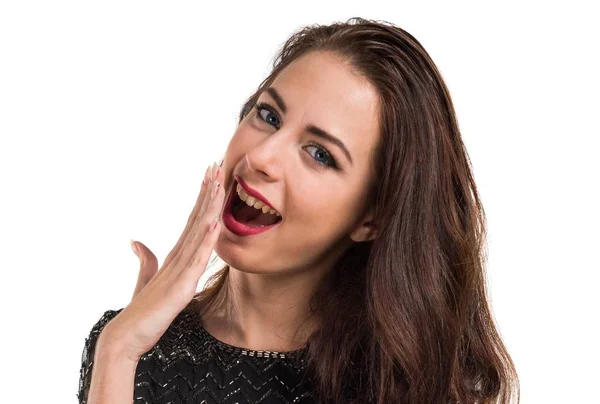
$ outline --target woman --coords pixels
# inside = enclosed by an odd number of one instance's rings
[[[142,265],[132,301],[124,309],[106,312],[92,330],[83,351],[79,402],[134,402],[391,403],[507,403],[519,395],[518,381],[514,366],[496,330],[486,296],[484,264],[485,219],[448,91],[432,59],[413,36],[389,23],[357,18],[327,26],[308,26],[290,37],[278,54],[271,73],[242,107],[238,128],[230,142],[221,167],[214,165],[207,170],[200,194],[182,236],[158,272],[157,257],[140,242],[134,244]],[[210,278],[206,288],[196,296],[195,289],[213,249],[228,264]]]

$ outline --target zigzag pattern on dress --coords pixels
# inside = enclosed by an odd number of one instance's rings
[[[310,387],[310,379],[306,372],[305,356],[308,348],[287,352],[255,351],[232,346],[216,339],[203,328],[197,314],[185,308],[176,318],[155,346],[143,356],[137,365],[133,399],[134,403],[153,403],[258,404],[292,403],[311,404],[315,402]],[[107,310],[90,333],[84,348],[78,397],[80,404],[86,403],[86,390],[89,386],[93,355],[93,346],[102,328],[123,309],[117,311]]]

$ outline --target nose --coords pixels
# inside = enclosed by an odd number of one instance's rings
[[[277,142],[269,142],[272,138],[257,145],[250,150],[246,152],[245,157],[247,167],[249,172],[255,173],[257,175],[261,176],[263,180],[271,181],[275,181],[279,178],[282,167],[281,159],[283,158],[282,147],[275,144]]]

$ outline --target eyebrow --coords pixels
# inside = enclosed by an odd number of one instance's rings
[[[341,140],[324,130],[314,125],[311,124],[306,127],[306,131],[316,136],[324,139],[332,143],[341,149],[349,160],[352,165],[353,163],[352,158],[348,150],[345,145]],[[282,111],[285,114],[287,111],[287,107],[283,99],[274,87],[268,87],[266,91],[275,101],[277,105]]]

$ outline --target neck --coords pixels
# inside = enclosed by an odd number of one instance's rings
[[[310,336],[320,326],[318,316],[313,314],[310,308],[310,299],[327,274],[343,254],[353,243],[349,238],[343,238],[334,246],[321,255],[313,258],[311,263],[301,268],[268,274],[253,273],[239,270],[230,265],[227,278],[221,294],[217,299],[218,303],[202,316],[203,325],[208,332],[218,339],[231,345],[248,349],[283,352],[297,350],[305,347]]]
[[[284,352],[303,348],[316,325],[316,318],[311,315],[309,301],[321,278],[319,271],[280,275],[259,274],[240,271],[230,266],[228,278],[224,286],[227,290],[225,303],[204,315],[202,322],[208,332],[218,339],[231,345],[254,350],[263,350]]]

